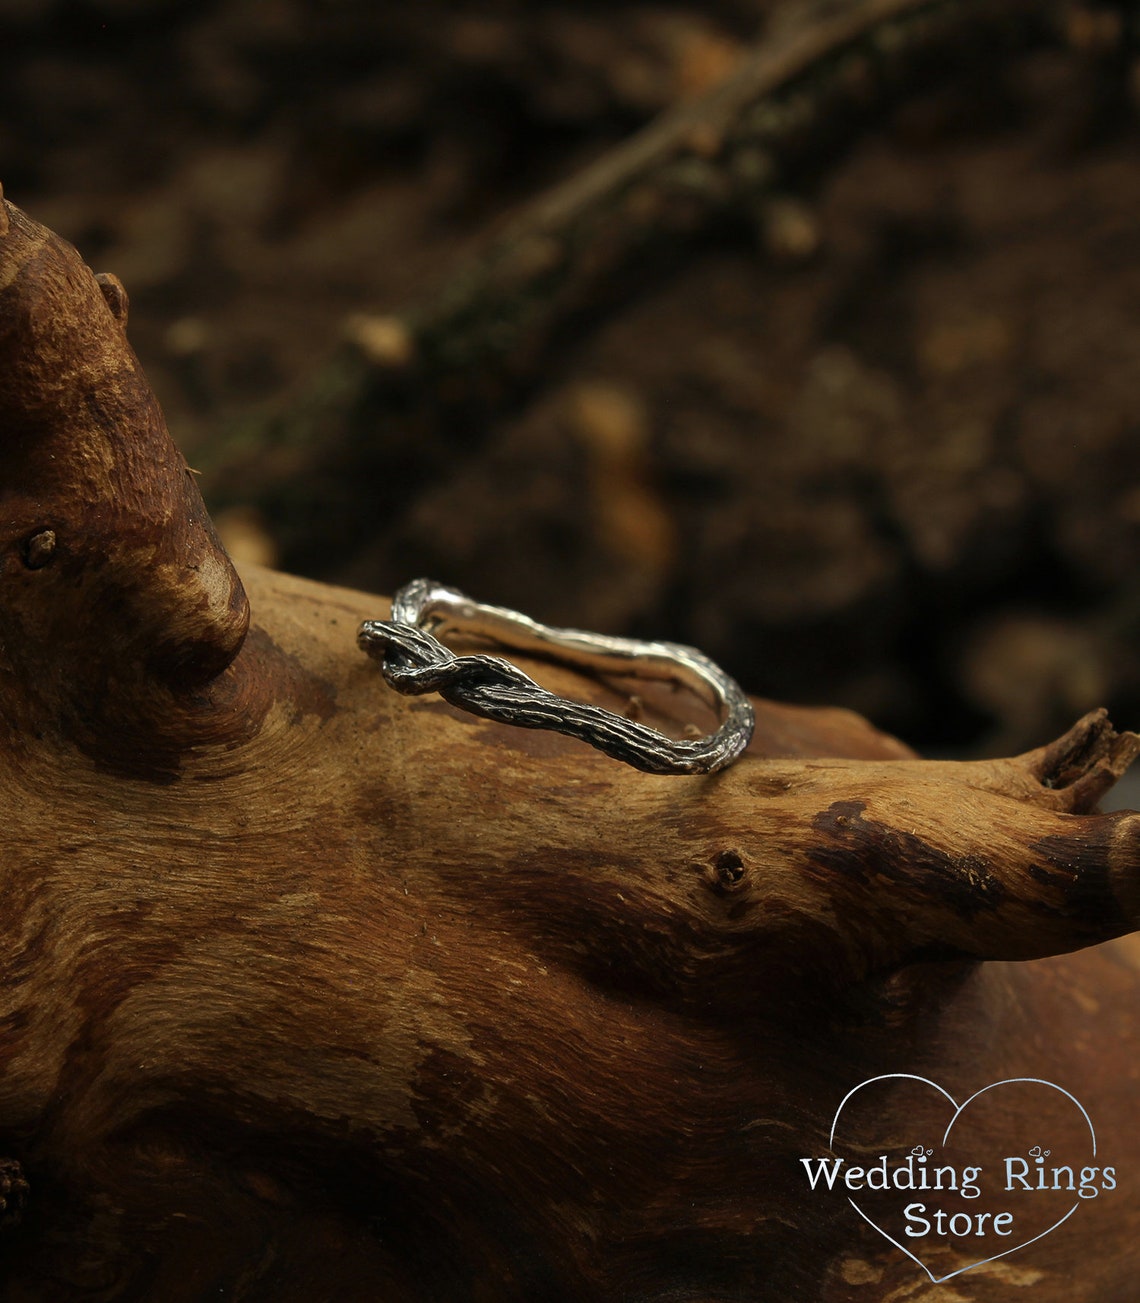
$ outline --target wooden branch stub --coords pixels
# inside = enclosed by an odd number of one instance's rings
[[[95,277],[72,247],[5,201],[0,191],[0,426],[3,433],[0,511],[0,668],[0,715],[12,730],[40,729],[97,743],[95,735],[113,719],[130,734],[141,716],[171,710],[169,694],[182,695],[214,679],[235,657],[247,630],[248,608],[240,583],[216,537],[193,479],[169,436],[161,413],[125,336],[127,294],[114,276]]]
[[[1117,734],[1108,719],[1107,711],[1102,709],[1089,713],[1060,738],[1035,754],[1034,772],[1044,788],[1069,793],[1070,807],[1074,813],[1090,813],[1099,801],[1125,773],[1140,753],[1140,738],[1131,733]]]

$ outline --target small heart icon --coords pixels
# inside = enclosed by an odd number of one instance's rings
[[[850,1091],[837,1108],[831,1128],[830,1148],[841,1161],[834,1184],[845,1191],[854,1210],[889,1242],[913,1260],[935,1284],[1030,1246],[1064,1223],[1090,1194],[1102,1168],[1087,1165],[1096,1155],[1096,1136],[1090,1117],[1075,1096],[1053,1083],[1037,1078],[1009,1078],[983,1087],[959,1104],[950,1093],[930,1079],[899,1072],[871,1078]],[[883,1117],[907,1117],[911,1128],[941,1133],[939,1154],[922,1142],[900,1152],[897,1140],[875,1141]],[[873,1107],[884,1091],[903,1092],[905,1107]],[[1052,1148],[1026,1143],[1047,1126]],[[1056,1150],[1066,1160],[1046,1167],[1044,1160]]]

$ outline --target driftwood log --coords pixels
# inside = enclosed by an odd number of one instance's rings
[[[852,714],[760,703],[751,753],[714,778],[660,778],[634,772],[568,739],[498,727],[433,700],[397,697],[354,644],[359,621],[388,614],[383,600],[254,569],[237,579],[125,338],[126,294],[112,277],[96,278],[67,243],[0,202],[0,585],[0,766],[5,794],[0,962],[0,1147],[8,1224],[0,1232],[0,1294],[5,1300],[790,1299],[1009,1299],[1133,1299],[1138,1264],[1136,946],[1090,947],[1128,933],[1140,922],[1140,818],[1095,807],[1140,747],[1094,713],[1049,748],[984,764],[923,761]],[[960,1100],[1003,1077],[1042,1077],[1086,1106],[1118,1184],[1038,1243],[937,1286],[840,1198],[809,1188],[801,1158],[826,1153],[837,1104],[862,1080],[888,1072],[924,1075]],[[912,1139],[921,1108],[900,1088],[855,1125],[862,1149]],[[664,691],[643,707],[661,726],[709,725],[698,703]],[[621,704],[620,690],[534,665],[558,689]],[[948,1241],[930,1249],[941,1276],[985,1255]],[[998,1109],[986,1115],[991,1140],[1017,1118]]]

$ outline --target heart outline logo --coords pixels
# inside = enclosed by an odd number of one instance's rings
[[[1076,1105],[1089,1129],[1092,1147],[1092,1156],[1096,1158],[1097,1148],[1096,1135],[1091,1119],[1080,1101],[1070,1092],[1050,1081],[1032,1077],[1010,1078],[991,1083],[975,1092],[959,1105],[952,1095],[937,1083],[916,1074],[902,1073],[887,1073],[865,1080],[848,1092],[836,1109],[829,1136],[829,1146],[833,1151],[836,1129],[844,1107],[862,1089],[877,1082],[889,1080],[909,1080],[922,1083],[936,1089],[955,1109],[942,1138],[944,1146],[956,1122],[966,1108],[976,1099],[987,1092],[1005,1085],[1027,1083],[1046,1086],[1058,1092]],[[1080,1199],[1060,1218],[1045,1230],[1030,1239],[983,1259],[970,1263],[943,1276],[937,1276],[913,1253],[889,1234],[861,1209],[849,1194],[848,1201],[857,1213],[882,1236],[919,1266],[934,1284],[940,1284],[954,1277],[1019,1251],[1050,1234],[1071,1217],[1080,1205]]]

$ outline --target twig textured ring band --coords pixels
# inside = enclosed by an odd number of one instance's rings
[[[700,651],[680,644],[630,639],[548,627],[510,609],[476,603],[459,591],[419,578],[404,587],[394,596],[390,621],[365,621],[357,637],[360,647],[380,663],[386,682],[405,695],[437,692],[457,707],[504,724],[555,731],[576,738],[637,769],[656,774],[714,773],[732,763],[746,749],[754,727],[753,709],[739,685]],[[541,687],[504,657],[481,654],[456,655],[439,640],[450,633],[473,637],[599,675],[617,675],[684,684],[717,710],[723,721],[715,733],[695,740],[674,740],[651,728],[603,708],[563,698]]]

